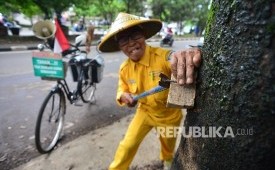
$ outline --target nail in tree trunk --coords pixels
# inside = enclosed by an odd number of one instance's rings
[[[209,15],[205,38],[205,43],[203,49],[203,61],[199,73],[195,105],[194,109],[188,111],[184,126],[186,131],[185,136],[192,134],[190,138],[181,136],[181,141],[176,153],[171,170],[228,170],[242,170],[263,169],[268,170],[275,169],[275,54],[275,2],[272,0],[213,0]]]

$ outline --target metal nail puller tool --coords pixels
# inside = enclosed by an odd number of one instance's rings
[[[162,73],[160,73],[159,77],[162,79],[159,81],[159,85],[151,89],[140,94],[133,97],[133,100],[136,101],[140,99],[156,93],[160,92],[169,88],[170,87],[170,83],[177,83],[176,81],[172,80],[170,80],[167,76]]]

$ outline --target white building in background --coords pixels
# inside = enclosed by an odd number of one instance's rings
[[[13,13],[13,17],[14,21],[16,21],[19,25],[30,26],[32,25],[30,18],[26,17],[24,14],[20,13]],[[34,22],[35,24],[35,21]]]

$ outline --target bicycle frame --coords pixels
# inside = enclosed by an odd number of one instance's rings
[[[65,79],[61,79],[63,80],[57,80],[57,84],[54,88],[53,91],[56,91],[60,89],[60,90],[64,90],[63,91],[66,95],[67,99],[69,100],[72,105],[77,98],[77,95],[75,99],[74,97],[74,93],[70,91],[69,87]],[[77,90],[76,91],[77,93]]]
[[[66,80],[67,79],[61,79],[57,80],[57,84],[52,91],[56,91],[60,89],[65,93],[67,98],[70,102],[70,104],[74,104],[74,102],[78,100],[80,96],[79,85],[79,84],[83,82],[79,82],[82,80],[80,77],[83,76],[85,67],[86,67],[93,61],[91,60],[86,61],[84,60],[80,60],[76,65],[80,66],[79,75],[76,88],[72,91],[70,89]],[[93,82],[91,85],[95,85]],[[86,77],[85,74],[84,76]]]

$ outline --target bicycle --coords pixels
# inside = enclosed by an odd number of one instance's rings
[[[75,89],[71,91],[65,78],[63,79],[56,79],[57,83],[50,91],[44,100],[39,111],[36,123],[35,132],[35,142],[37,150],[41,153],[47,153],[53,150],[60,139],[64,123],[64,117],[66,113],[66,97],[71,104],[77,104],[76,102],[81,99],[84,103],[91,103],[91,104],[96,102],[95,94],[96,88],[96,83],[100,82],[102,78],[103,64],[103,60],[98,54],[96,59],[88,59],[85,51],[81,51],[77,46],[70,45],[75,48],[70,50],[62,56],[69,59],[68,64],[71,68],[73,75],[73,79],[77,84]],[[43,48],[41,45],[40,51],[44,49],[44,45]]]

